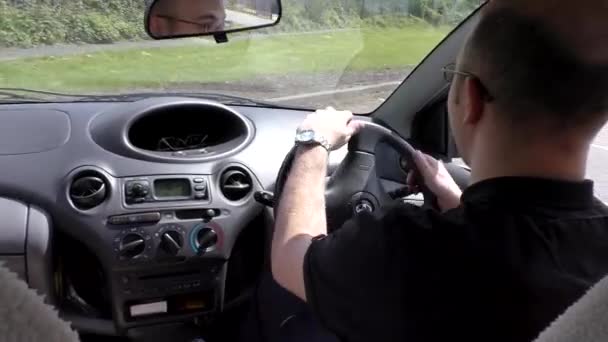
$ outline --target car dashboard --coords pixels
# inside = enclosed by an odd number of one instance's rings
[[[276,176],[284,157],[293,145],[294,131],[308,112],[254,107],[230,107],[203,99],[159,97],[132,102],[25,104],[3,105],[0,109],[3,124],[0,130],[0,195],[5,227],[0,234],[0,259],[47,298],[77,329],[104,334],[123,334],[131,328],[182,320],[221,312],[245,295],[265,265],[272,224],[271,211],[254,200],[254,192],[273,188]],[[332,154],[330,166],[335,167],[345,155],[345,149]]]

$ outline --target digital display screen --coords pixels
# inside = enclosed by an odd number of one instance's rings
[[[160,179],[154,181],[154,192],[157,198],[189,197],[191,196],[191,185],[189,179]]]

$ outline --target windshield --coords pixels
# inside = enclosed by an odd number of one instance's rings
[[[314,109],[330,105],[363,113],[372,112],[390,95],[416,65],[460,22],[480,4],[477,0],[283,0],[283,18],[276,27],[230,35],[228,44],[217,44],[209,37],[154,41],[146,36],[143,23],[145,0],[92,0],[82,1],[64,0],[42,1],[0,0],[0,88],[22,88],[63,93],[118,95],[123,96],[138,93],[196,93],[230,95],[281,106],[294,106]],[[0,101],[9,102],[30,99],[35,95],[0,90]],[[70,100],[53,94],[45,94],[45,99]],[[223,0],[227,2],[245,2],[251,0]]]

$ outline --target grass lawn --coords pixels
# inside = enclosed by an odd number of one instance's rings
[[[447,34],[447,30],[424,26],[412,26],[398,29],[369,29],[328,33],[285,35],[236,40],[227,44],[198,45],[101,52],[91,54],[55,57],[34,58],[0,62],[0,87],[23,87],[27,88],[77,92],[92,91],[115,91],[138,88],[163,88],[183,84],[195,84],[245,79],[276,74],[309,73],[348,70],[396,69],[416,64]]]

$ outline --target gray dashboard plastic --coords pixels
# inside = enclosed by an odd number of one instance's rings
[[[28,216],[28,207],[26,204],[6,198],[0,198],[0,217],[2,217],[2,229],[0,229],[0,254],[9,255],[19,255],[25,253],[25,244],[27,232]]]
[[[15,155],[42,152],[58,148],[68,141],[70,134],[70,123],[68,115],[62,111],[41,109],[31,110],[14,109],[10,110],[0,110],[0,119],[3,123],[0,126],[0,155]]]
[[[55,302],[53,285],[52,244],[52,222],[48,214],[41,209],[30,205],[28,216],[26,248],[26,256],[27,276],[30,287],[34,288],[42,295],[44,295],[46,301],[51,304]]]
[[[4,262],[5,266],[17,273],[22,279],[28,281],[29,285],[43,295],[48,303],[54,303],[53,288],[51,239],[52,229],[51,220],[47,214],[39,208],[28,205],[19,201],[6,198],[0,198],[0,214],[3,219],[3,225],[0,231],[0,261]]]

